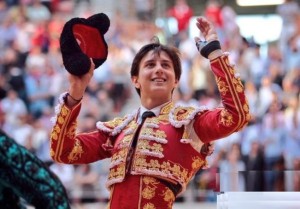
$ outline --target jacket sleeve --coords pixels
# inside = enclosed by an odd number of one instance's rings
[[[196,115],[194,125],[194,129],[196,133],[201,140],[206,143],[218,139],[223,138],[229,135],[242,129],[249,121],[251,117],[249,113],[249,108],[244,92],[244,88],[241,82],[240,78],[236,77],[234,67],[229,63],[228,54],[224,54],[218,57],[211,61],[211,68],[214,74],[218,89],[221,97],[222,103],[222,107],[216,109],[203,112]]]
[[[95,161],[110,157],[111,153],[105,149],[104,149],[103,145],[107,142],[109,138],[109,134],[100,130],[96,130],[92,132],[76,134],[77,118],[81,107],[81,103],[70,109],[62,102],[58,105],[58,109],[51,135],[50,151],[50,155],[54,161],[62,163],[71,164],[79,164],[95,162]]]

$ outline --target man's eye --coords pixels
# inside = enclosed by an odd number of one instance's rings
[[[147,62],[146,67],[154,67],[154,63],[148,63]]]
[[[165,68],[169,68],[171,66],[167,63],[165,63],[161,65]]]

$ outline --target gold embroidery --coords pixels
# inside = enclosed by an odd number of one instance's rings
[[[70,127],[68,130],[68,133],[67,131],[66,135],[68,138],[73,138],[75,134],[77,125],[77,122],[74,122]]]
[[[131,121],[128,126],[129,129],[131,129],[135,130],[138,126],[138,125],[135,121]]]
[[[153,135],[154,132],[152,128],[144,128],[143,130],[142,128],[142,133],[140,134],[145,135]]]
[[[233,123],[233,118],[232,114],[231,114],[225,109],[224,108],[221,112],[221,122],[224,126],[228,126],[227,127],[232,125]]]
[[[58,124],[63,124],[65,121],[63,117],[59,115],[57,121]]]
[[[61,111],[62,116],[64,116],[68,115],[70,111],[69,110],[66,106],[62,106]]]
[[[190,113],[194,112],[195,108],[191,107],[189,107],[183,108],[185,109],[178,107],[180,108],[176,108],[174,112],[174,114],[177,118],[178,121],[181,121],[187,118],[190,114]]]
[[[119,144],[119,145],[121,148],[124,147],[128,147],[129,146],[132,139],[133,134],[129,134],[131,135],[126,135],[121,141]]]
[[[125,159],[127,154],[128,149],[127,148],[123,148],[125,149],[122,149],[118,151],[112,156],[111,163],[113,163],[119,160]]]
[[[162,194],[164,201],[168,202],[168,208],[171,209],[174,201],[175,201],[175,197],[173,192],[168,188],[166,188],[165,192],[164,190]]]
[[[220,79],[222,78],[217,78],[216,81],[217,85],[219,90],[222,95],[226,95],[227,91],[228,91],[228,87],[227,87],[225,82]]]
[[[149,200],[153,198],[155,195],[155,188],[152,188],[148,186],[144,188],[142,192],[142,197]]]
[[[160,130],[159,130],[155,132],[156,137],[160,138],[164,138],[165,140],[166,136],[166,135],[164,131]]]
[[[143,209],[155,209],[157,208],[153,205],[155,204],[149,203],[148,203],[144,205]]]
[[[150,184],[154,185],[159,184],[159,181],[152,177],[143,177],[143,183],[147,184],[146,185]]]
[[[146,123],[157,124],[159,124],[159,118],[155,117],[151,118],[147,118]]]
[[[192,166],[193,169],[197,169],[197,170],[201,167],[206,164],[206,161],[201,159],[201,158],[197,156],[198,157],[194,157],[193,159]]]
[[[243,108],[245,112],[249,112],[249,107],[247,103],[246,102],[243,106]]]
[[[103,124],[108,127],[110,128],[114,128],[124,121],[126,118],[122,118],[118,117],[112,120],[113,121],[104,122]]]
[[[125,163],[123,163],[119,165],[115,168],[111,168],[110,170],[108,179],[110,180],[113,179],[123,178],[125,174]]]
[[[177,107],[173,110],[173,114],[172,114],[174,118],[174,121],[177,122],[188,121],[193,117],[194,117],[195,114],[198,110],[196,108],[192,107]]]
[[[142,196],[143,198],[148,200],[152,199],[155,195],[155,191],[157,187],[156,185],[159,184],[159,180],[158,182],[155,178],[151,177],[143,177],[142,179],[143,183],[147,186],[143,189],[142,194]]]
[[[53,129],[53,131],[54,131],[59,134],[61,130],[61,128],[57,125],[55,125]]]
[[[252,117],[251,114],[246,114],[246,118],[249,122],[250,121]],[[246,123],[245,125],[247,125]]]
[[[160,162],[156,160],[151,159],[148,163],[145,157],[139,154],[134,162],[134,170],[140,170],[140,169],[144,170],[145,169],[153,172],[153,171],[157,173],[157,175],[170,176],[170,174],[173,178],[178,179],[179,182],[183,183],[187,183],[192,176],[194,171],[191,171],[191,173],[188,172],[188,170],[182,167],[178,164],[168,161],[164,161]]]
[[[167,106],[162,107],[161,112],[160,114],[163,115],[169,114],[170,110],[173,108],[174,104],[171,102],[166,105]]]
[[[240,79],[235,78],[233,77],[232,79],[233,83],[235,86],[238,93],[244,92],[243,91],[243,86],[240,80]]]
[[[54,149],[50,149],[50,155],[52,158],[55,154],[56,153],[52,150]]]
[[[51,139],[57,140],[58,139],[58,135],[56,131],[52,131],[51,135]]]
[[[142,132],[141,135],[145,135],[152,136],[156,138],[164,139],[166,138],[166,134],[163,130],[159,130],[155,131],[151,128],[145,128],[141,130],[143,131]]]
[[[165,114],[166,115],[159,115],[158,118],[159,122],[160,120],[160,123],[165,124],[169,124],[169,115]]]
[[[73,162],[74,161],[79,159],[77,158],[81,158],[81,156],[84,152],[80,142],[78,139],[75,139],[75,144],[71,152],[68,157],[69,162]]]
[[[163,152],[163,148],[161,144],[155,143],[154,142],[151,146],[149,142],[150,141],[144,140],[142,140],[138,142],[138,149],[145,150],[147,150],[152,151],[157,153],[161,153]]]

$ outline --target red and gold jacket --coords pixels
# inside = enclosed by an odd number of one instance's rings
[[[228,56],[225,54],[211,61],[211,68],[215,76],[218,88],[222,99],[223,107],[211,110],[201,107],[189,107],[177,106],[171,101],[161,108],[160,113],[157,117],[147,118],[143,124],[138,136],[138,140],[134,154],[131,160],[130,166],[128,169],[128,155],[131,145],[133,137],[138,126],[137,121],[138,110],[121,118],[115,118],[114,120],[106,122],[97,122],[97,131],[86,133],[76,133],[76,119],[80,111],[81,103],[71,109],[64,104],[64,96],[61,96],[54,127],[51,136],[51,157],[56,161],[61,163],[74,164],[91,163],[106,158],[111,158],[110,170],[107,185],[109,188],[113,188],[115,184],[123,182],[127,175],[141,176],[164,180],[181,185],[181,192],[183,192],[191,179],[199,169],[203,168],[206,164],[205,155],[202,155],[200,151],[203,144],[225,137],[242,129],[250,119],[249,108],[244,93],[243,86],[239,78],[235,77],[234,68],[229,64]],[[145,197],[148,195],[141,195]]]

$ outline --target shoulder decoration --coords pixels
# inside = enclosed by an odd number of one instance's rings
[[[200,113],[205,111],[209,109],[205,107],[185,106],[187,107],[183,106],[176,105],[170,112],[169,114],[169,118],[170,122],[174,127],[179,128],[183,126],[183,125],[185,126],[189,124],[194,118],[197,113]]]
[[[99,121],[96,123],[96,127],[100,130],[105,132],[110,133],[111,136],[115,136],[121,132],[135,117],[137,113],[137,111],[136,111],[133,113],[129,114],[122,118],[119,117],[114,119],[110,121],[104,122]]]

